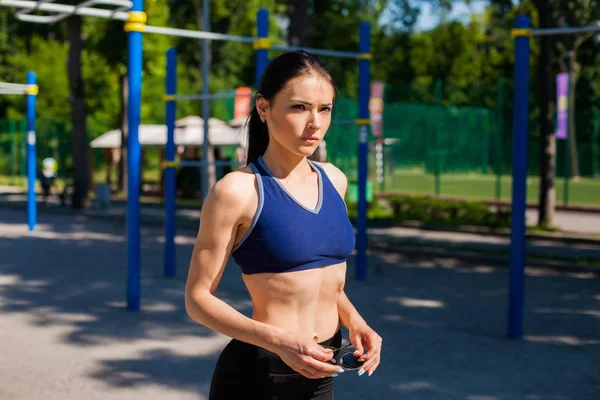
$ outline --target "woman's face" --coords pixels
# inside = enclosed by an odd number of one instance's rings
[[[269,104],[265,99],[257,99],[257,108],[266,118],[270,135],[270,139],[295,154],[303,156],[310,156],[318,146],[330,126],[334,92],[333,87],[324,79],[317,75],[307,75],[290,80]]]

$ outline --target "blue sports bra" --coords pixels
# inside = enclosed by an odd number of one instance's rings
[[[343,263],[355,248],[355,233],[348,217],[345,203],[321,167],[310,161],[309,162],[318,175],[319,191],[318,203],[314,210],[301,205],[271,173],[260,156],[257,162],[249,165],[255,173],[258,185],[259,197],[258,207],[249,229],[242,239],[232,250],[232,255],[244,274],[292,272]]]

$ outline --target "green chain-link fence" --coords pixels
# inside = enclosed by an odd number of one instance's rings
[[[512,147],[512,100],[505,93],[504,82],[500,81],[485,85],[456,85],[437,82],[421,85],[386,86],[383,116],[383,180],[377,178],[376,169],[375,139],[371,136],[369,163],[369,190],[464,198],[509,200],[511,195]],[[565,185],[565,165],[565,141],[557,141],[556,177],[557,201],[584,204],[600,204],[600,183],[597,179],[600,174],[600,110],[580,108],[576,112],[577,144],[581,179]],[[0,119],[0,184],[24,184],[25,170],[25,121]],[[59,176],[65,176],[72,163],[72,138],[68,123],[40,120],[37,124],[37,141],[38,163],[45,157],[53,157],[59,162]],[[326,136],[327,158],[347,174],[351,184],[356,183],[358,128],[353,125],[337,125],[333,124]],[[528,200],[536,201],[539,194],[538,183],[540,152],[537,116],[533,110],[530,119]],[[357,101],[341,89],[334,110],[334,120],[354,120],[357,114]],[[227,121],[233,118],[233,99],[213,101],[212,112],[215,117]],[[115,127],[97,121],[88,121],[88,136],[90,140]],[[93,150],[94,169],[103,169],[101,150]],[[158,159],[148,164],[153,168],[160,164]],[[162,121],[145,121],[150,124]]]
[[[383,117],[383,178],[376,176],[375,139],[370,140],[369,180],[375,191],[389,191],[425,195],[492,200],[509,200],[511,195],[512,151],[512,114],[510,101],[505,101],[503,79],[492,85],[455,85],[438,82],[427,85],[410,85],[386,87]],[[556,176],[557,202],[587,204],[600,204],[600,182],[593,179],[599,174],[600,152],[600,115],[597,110],[579,110],[577,114],[577,145],[581,180],[565,185],[564,180],[567,162],[565,158],[566,141],[557,141]],[[357,174],[357,127],[332,125],[327,136],[328,159],[342,169],[354,181]],[[537,125],[537,116],[533,112],[530,119],[528,201],[536,201],[539,194],[540,141]],[[356,99],[338,99],[333,120],[347,120],[357,117]]]

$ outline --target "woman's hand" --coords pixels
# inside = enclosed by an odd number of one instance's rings
[[[345,372],[338,366],[334,365],[330,362],[333,358],[333,351],[324,348],[309,338],[300,336],[294,333],[287,333],[275,352],[285,363],[295,371],[308,378],[313,379],[337,376],[338,373]]]
[[[359,371],[359,376],[366,372],[370,376],[377,368],[380,363],[380,359],[382,344],[382,338],[372,329],[365,323],[355,326],[349,327],[349,334],[350,340],[356,349],[354,356],[360,360],[364,360],[364,363],[362,367]],[[365,353],[365,348],[367,349],[367,353]]]

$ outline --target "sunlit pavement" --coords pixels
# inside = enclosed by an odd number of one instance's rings
[[[185,314],[183,299],[184,282],[196,230],[179,230],[176,279],[163,279],[162,228],[154,227],[142,229],[142,311],[132,312],[125,309],[127,247],[124,223],[64,215],[44,215],[35,232],[27,232],[25,212],[0,208],[0,399],[206,399],[216,356],[229,339],[192,322]],[[348,371],[336,378],[336,399],[543,400],[599,399],[600,387],[600,280],[587,273],[567,274],[540,269],[528,270],[526,285],[525,335],[522,341],[506,340],[508,270],[490,265],[470,265],[452,258],[406,258],[396,254],[370,253],[368,279],[364,282],[355,281],[353,259],[349,261],[346,292],[369,323],[384,337],[383,362],[371,377]],[[229,263],[217,294],[248,316],[252,309],[237,265]]]

